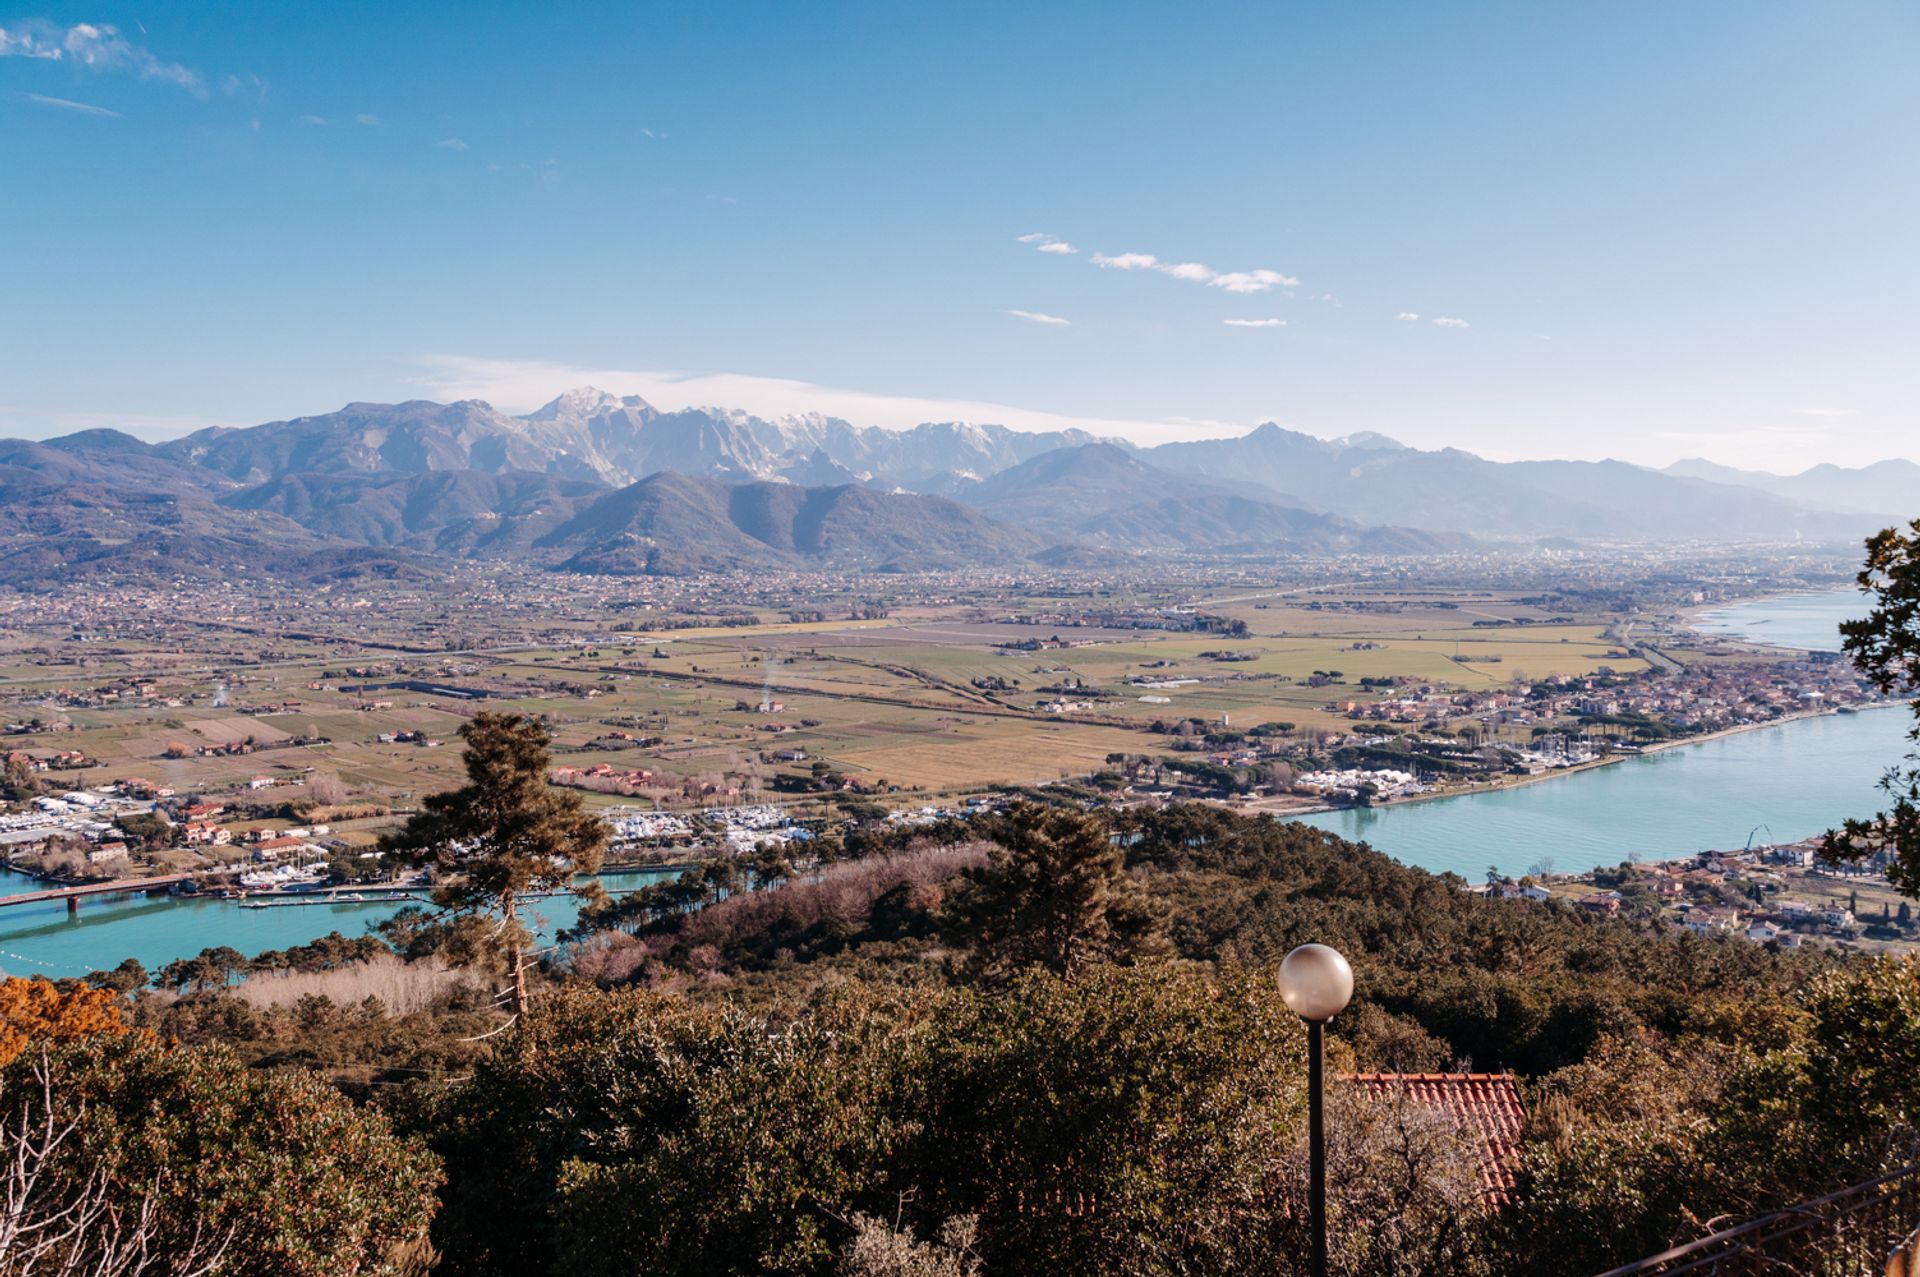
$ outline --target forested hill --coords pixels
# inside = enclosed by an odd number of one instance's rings
[[[1462,1128],[1421,1107],[1333,1085],[1330,1162],[1335,1271],[1347,1277],[1409,1272],[1455,1277],[1585,1277],[1700,1232],[1704,1221],[1803,1200],[1888,1166],[1920,1105],[1920,966],[1795,952],[1590,918],[1557,905],[1492,900],[1326,833],[1194,806],[1106,815],[1027,805],[949,825],[905,832],[857,819],[815,841],[822,862],[797,871],[770,847],[750,868],[721,860],[600,909],[551,961],[526,1017],[509,1026],[476,976],[442,967],[476,956],[484,914],[461,926],[418,909],[382,929],[395,954],[344,939],[262,958],[246,984],[230,987],[230,950],[162,971],[158,996],[105,971],[94,982],[129,993],[121,1013],[157,1036],[99,1039],[103,1007],[52,1060],[59,1103],[87,1102],[89,1121],[196,1189],[167,1206],[167,1238],[225,1219],[271,1256],[314,1248],[318,1263],[239,1266],[246,1273],[418,1272],[379,1257],[435,1249],[441,1274],[785,1273],[803,1277],[1051,1277],[1055,1274],[1304,1273],[1304,1031],[1276,987],[1278,959],[1299,942],[1331,943],[1354,960],[1356,998],[1332,1023],[1335,1070],[1514,1070],[1529,1113],[1511,1194],[1490,1203],[1478,1180],[1485,1153]],[[179,1166],[170,1119],[141,1097],[196,1104],[217,1091],[231,1127],[256,1131],[230,1155]],[[260,1167],[285,1163],[290,1192],[321,1194],[303,1211],[256,1211]],[[359,1108],[322,1095],[316,1074],[352,1081]],[[275,1135],[274,1116],[297,1099],[308,1115]],[[303,1131],[349,1131],[338,1150]]]
[[[1434,875],[1308,826],[1246,817],[1195,804],[1113,816],[1130,874],[1165,918],[1169,957],[1210,966],[1269,968],[1302,942],[1328,943],[1348,954],[1356,970],[1356,1007],[1335,1029],[1362,1067],[1419,1071],[1460,1066],[1540,1074],[1577,1062],[1606,1034],[1696,1031],[1790,996],[1833,962],[1819,952],[1723,942],[1671,928],[1657,933],[1552,907],[1483,898],[1456,877]],[[608,956],[624,979],[658,980],[676,971],[758,988],[813,983],[815,963],[833,971],[940,969],[958,949],[942,918],[964,870],[983,861],[980,826],[961,823],[896,836],[884,851],[856,837],[857,858],[829,866],[818,879],[689,909],[716,892],[710,880],[665,884],[627,898],[604,922],[620,932],[613,953],[638,949],[628,965]]]

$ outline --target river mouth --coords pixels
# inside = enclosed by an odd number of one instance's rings
[[[1857,587],[1771,596],[1701,610],[1690,618],[1690,627],[1702,634],[1797,650],[1841,651],[1840,623],[1865,616],[1870,602]]]
[[[1371,809],[1348,809],[1299,817],[1302,822],[1354,841],[1364,841],[1409,865],[1479,880],[1491,869],[1514,876],[1542,867],[1571,874],[1632,859],[1661,860],[1758,843],[1786,843],[1821,834],[1849,816],[1867,816],[1879,808],[1878,781],[1906,750],[1910,718],[1895,706],[1866,712],[1805,717],[1730,733],[1515,787]],[[1697,619],[1700,632],[1799,649],[1838,650],[1840,622],[1862,615],[1867,604],[1857,589],[1771,597],[1722,608]]]
[[[1864,816],[1878,809],[1877,780],[1906,746],[1907,715],[1890,707],[1866,712],[1798,719],[1652,753],[1531,785],[1373,809],[1349,809],[1300,817],[1301,822],[1374,847],[1410,865],[1480,881],[1490,868],[1514,876],[1542,866],[1557,872],[1579,872],[1632,859],[1661,860],[1758,843],[1786,843],[1822,833],[1849,816]]]

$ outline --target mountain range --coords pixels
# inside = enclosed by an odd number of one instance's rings
[[[949,421],[894,431],[812,414],[773,420],[726,409],[663,410],[586,387],[517,417],[479,401],[350,404],[336,412],[239,429],[211,428],[156,446],[108,429],[40,441],[0,441],[0,581],[33,584],[83,574],[429,572],[454,559],[503,560],[590,573],[673,573],[806,567],[908,571],[957,567],[1117,562],[1144,555],[1430,554],[1551,542],[1853,540],[1920,504],[1920,466],[1897,460],[1855,471],[1826,465],[1796,476],[1775,476],[1690,461],[1659,471],[1617,462],[1493,462],[1458,449],[1416,450],[1374,433],[1329,441],[1268,424],[1239,437],[1139,447],[1074,430],[1040,433]]]
[[[1920,464],[1896,458],[1853,469],[1825,463],[1791,476],[1736,469],[1701,459],[1688,459],[1667,467],[1663,473],[1762,491],[1809,508],[1856,510],[1875,515],[1878,522],[1913,519],[1920,504]]]

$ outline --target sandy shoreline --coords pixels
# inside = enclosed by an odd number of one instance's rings
[[[1828,589],[1808,589],[1762,594],[1738,600],[1696,605],[1680,609],[1678,613],[1685,628],[1703,639],[1785,651],[1838,650],[1834,649],[1812,649],[1792,644],[1774,643],[1748,636],[1701,628],[1701,623],[1711,615],[1772,600],[1815,597],[1856,593],[1856,587],[1840,586]]]

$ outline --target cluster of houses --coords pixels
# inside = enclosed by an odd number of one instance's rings
[[[1796,843],[1739,851],[1709,851],[1688,858],[1635,865],[1618,888],[1592,889],[1570,895],[1553,887],[1594,887],[1595,873],[1493,881],[1470,889],[1496,898],[1529,901],[1563,899],[1579,910],[1604,917],[1618,916],[1634,891],[1652,894],[1676,926],[1702,936],[1739,936],[1756,943],[1774,943],[1787,948],[1800,947],[1809,936],[1853,937],[1862,922],[1850,907],[1831,901],[1804,901],[1776,897],[1787,881],[1778,870],[1803,870],[1830,876],[1860,877],[1875,873],[1875,865],[1837,867],[1821,859],[1817,838]],[[1733,903],[1730,890],[1759,887],[1751,904]],[[1601,870],[1602,881],[1618,881],[1618,870]]]
[[[128,831],[134,817],[156,817],[171,829],[171,844],[205,852],[231,848],[262,864],[325,856],[325,849],[314,842],[331,834],[327,825],[278,829],[261,827],[241,834],[221,822],[228,812],[225,803],[175,791],[172,787],[139,777],[129,777],[100,788],[37,796],[18,811],[0,815],[0,856],[10,861],[29,856],[39,857],[55,851],[70,852],[90,868],[110,872],[131,854]],[[259,777],[248,787],[256,789],[282,783],[300,783]]]
[[[605,762],[584,767],[560,766],[549,772],[549,781],[556,786],[591,790],[597,792],[636,795],[655,785],[655,774],[650,770],[642,768],[617,768]]]
[[[380,743],[391,744],[412,744],[428,748],[439,747],[444,743],[439,739],[428,736],[424,731],[417,729],[402,729],[394,731],[379,733],[376,738]]]
[[[691,840],[693,833],[692,825],[685,817],[671,813],[620,808],[608,818],[617,844],[656,844],[664,842],[679,842]]]
[[[795,824],[787,810],[770,803],[733,807],[710,808],[702,813],[703,820],[718,831],[726,848],[736,854],[750,853],[764,846],[785,846],[811,840],[813,832]]]
[[[1819,656],[1797,661],[1705,664],[1658,676],[1619,676],[1603,667],[1598,675],[1583,677],[1561,675],[1498,691],[1456,692],[1431,684],[1406,684],[1378,701],[1343,700],[1325,707],[1353,719],[1405,723],[1439,722],[1464,716],[1476,718],[1491,727],[1547,725],[1571,717],[1643,717],[1682,731],[1698,731],[1770,721],[1794,714],[1875,703],[1882,698],[1849,664]]]

